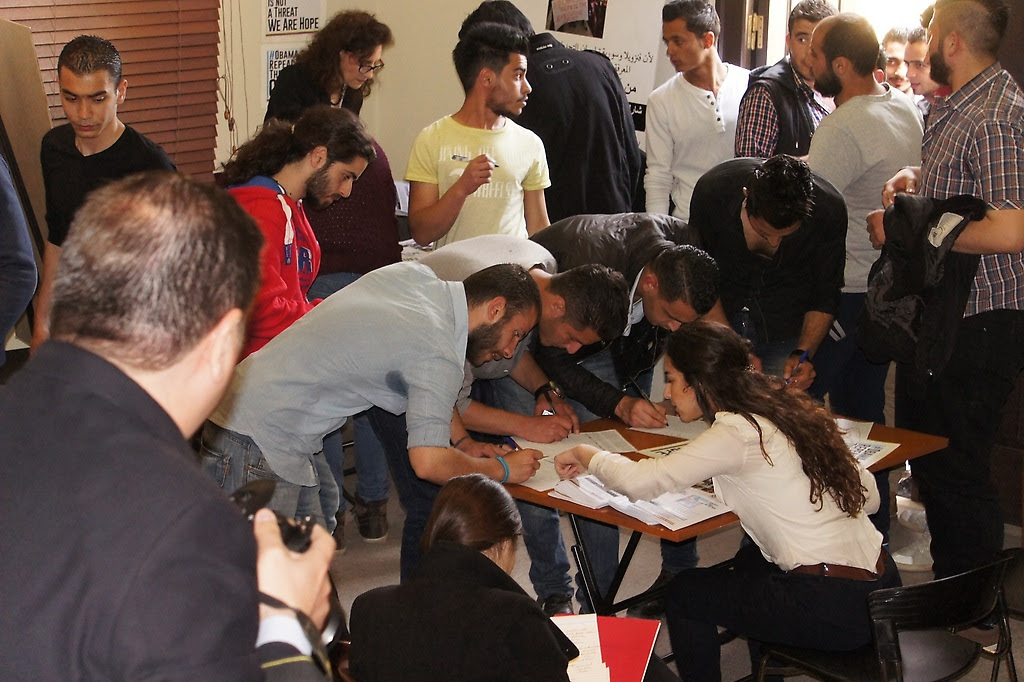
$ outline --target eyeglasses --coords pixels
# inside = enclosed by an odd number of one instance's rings
[[[384,68],[385,65],[383,61],[379,61],[374,64],[360,64],[358,69],[361,74],[366,75],[379,71]]]

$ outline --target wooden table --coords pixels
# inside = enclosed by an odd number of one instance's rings
[[[611,508],[594,509],[549,496],[546,491],[537,491],[527,487],[513,484],[507,487],[512,496],[518,499],[566,512],[576,543],[571,549],[584,583],[581,588],[588,597],[598,615],[611,615],[656,596],[649,592],[643,592],[618,602],[615,598],[642,535],[646,534],[676,542],[691,539],[738,522],[736,515],[729,512],[675,531],[659,525],[649,525]],[[632,530],[607,595],[601,595],[595,579],[585,544],[578,528],[578,516]],[[943,449],[949,444],[946,438],[878,424],[874,424],[869,436],[873,440],[900,444],[898,448],[870,467],[871,472],[879,472],[901,465],[906,461]],[[631,430],[618,420],[601,419],[589,422],[582,427],[584,431],[617,430],[637,451],[679,442],[677,438]],[[646,456],[635,452],[624,455],[636,461]]]

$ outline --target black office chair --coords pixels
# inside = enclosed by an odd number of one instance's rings
[[[870,680],[909,682],[936,682],[955,679],[974,666],[982,652],[982,645],[955,634],[954,630],[969,628],[984,620],[995,610],[999,618],[999,641],[995,651],[992,678],[995,682],[1001,660],[1008,657],[1011,641],[1002,590],[1003,577],[1008,563],[1015,559],[1018,550],[1013,550],[992,564],[944,579],[910,586],[878,590],[870,594],[868,600],[874,635],[874,643],[850,652],[829,652],[778,645],[766,645],[760,662],[757,680],[761,682],[766,675],[802,673],[824,680],[859,682]],[[1016,674],[1010,662],[1010,677],[1016,682]],[[777,662],[786,665],[784,670],[777,669]]]

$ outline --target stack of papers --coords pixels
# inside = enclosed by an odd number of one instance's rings
[[[554,456],[580,444],[592,445],[600,449],[615,453],[631,452],[635,449],[616,430],[604,430],[599,432],[572,434],[565,439],[554,443],[538,443],[519,438],[515,439],[517,446],[523,449],[536,449],[544,454],[544,458],[540,460],[540,467],[533,477],[521,484],[537,491],[552,490],[560,480],[554,466]]]
[[[681,491],[665,493],[652,500],[642,500],[632,501],[626,496],[606,488],[596,477],[588,474],[569,480],[559,482],[548,495],[594,509],[609,507],[649,525],[660,525],[674,531],[720,515],[731,510],[711,490],[693,487]]]
[[[709,428],[708,424],[702,420],[690,422],[683,422],[677,415],[667,415],[668,426],[659,428],[637,427],[630,427],[631,430],[643,432],[689,440],[693,439],[700,435]]]

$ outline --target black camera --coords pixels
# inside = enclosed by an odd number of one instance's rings
[[[271,480],[255,480],[247,483],[236,490],[231,496],[232,500],[243,512],[250,522],[258,510],[267,506],[273,495],[277,483]],[[286,517],[275,511],[283,542],[289,550],[301,553],[306,551],[311,543],[311,535],[314,523],[309,516],[298,520]]]

